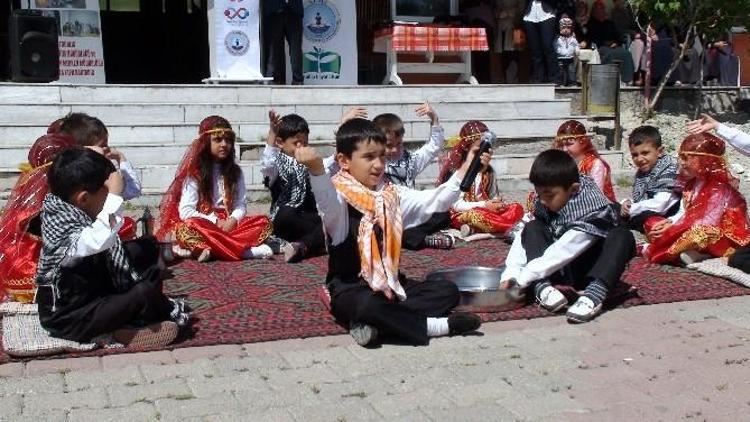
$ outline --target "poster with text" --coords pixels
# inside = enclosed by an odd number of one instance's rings
[[[263,76],[260,69],[259,8],[259,0],[214,0],[209,2],[208,14],[209,24],[211,79],[236,81],[251,80],[262,80]]]
[[[302,50],[303,54],[302,61],[304,81],[304,85],[354,85],[358,84],[357,65],[358,60],[357,47],[357,19],[355,2],[350,0],[306,0],[304,9]],[[287,62],[287,80],[291,80],[291,65]]]
[[[59,82],[79,84],[105,84],[104,62],[99,4],[99,0],[31,0],[28,5],[32,9],[40,10],[43,15],[55,17],[58,23],[58,39],[60,59],[60,75]]]

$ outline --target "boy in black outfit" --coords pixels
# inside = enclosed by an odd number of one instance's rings
[[[181,302],[170,300],[163,293],[158,262],[159,250],[154,238],[143,238],[124,244],[119,240],[118,231],[123,222],[121,214],[123,179],[108,159],[91,149],[77,147],[61,152],[50,166],[48,177],[50,192],[44,199],[41,215],[42,247],[36,279],[38,287],[37,299],[41,324],[52,336],[80,342],[88,342],[100,335],[114,332],[115,339],[132,347],[160,347],[171,343],[177,336],[179,327],[187,324],[188,317]],[[151,324],[141,328],[124,328],[131,324]]]
[[[501,277],[506,286],[515,283],[522,287],[532,287],[539,305],[553,313],[569,304],[561,292],[552,286],[552,282],[572,285],[577,289],[585,289],[583,294],[568,310],[566,316],[570,322],[588,322],[600,313],[604,299],[614,290],[627,264],[635,254],[635,243],[632,233],[620,224],[619,206],[609,201],[591,178],[580,174],[575,161],[563,150],[547,150],[538,155],[531,168],[529,178],[537,193],[534,215],[535,219],[526,224],[520,236],[516,236],[506,260],[506,269]]]
[[[650,217],[671,217],[679,211],[681,195],[676,189],[678,170],[678,164],[675,158],[665,153],[659,130],[652,126],[640,126],[632,131],[629,137],[629,148],[633,162],[637,168],[633,185],[632,198],[622,201],[621,215],[628,220],[628,226],[632,229],[644,233],[644,224]]]
[[[264,183],[271,191],[272,200],[269,214],[273,221],[275,235],[291,243],[283,247],[286,262],[298,262],[307,257],[320,254],[325,248],[324,236],[321,219],[317,212],[314,196],[310,187],[309,174],[307,168],[296,161],[294,157],[296,148],[308,146],[309,127],[305,119],[293,113],[280,118],[272,109],[269,113],[270,126],[266,145],[261,160]]]
[[[338,320],[349,325],[351,334],[357,343],[364,346],[375,342],[380,334],[418,345],[427,344],[430,337],[459,334],[477,329],[481,322],[474,314],[447,314],[458,304],[459,294],[456,285],[448,281],[419,282],[407,279],[398,271],[403,229],[423,223],[436,212],[447,211],[460,195],[459,186],[467,166],[462,167],[451,179],[436,189],[419,191],[397,186],[383,180],[385,168],[385,135],[368,120],[356,118],[343,123],[336,135],[336,157],[341,171],[331,178],[327,176],[323,161],[311,147],[300,147],[295,152],[295,159],[309,169],[311,186],[327,233],[329,261],[326,283],[331,297],[331,311]]]

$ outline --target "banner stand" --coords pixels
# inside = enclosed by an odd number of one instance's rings
[[[262,84],[273,79],[263,75],[260,69],[260,9],[259,0],[208,0],[208,30],[210,57],[210,76],[201,81],[208,84],[218,84],[222,83],[235,84],[249,83],[254,84]]]

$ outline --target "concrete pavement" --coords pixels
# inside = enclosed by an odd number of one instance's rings
[[[750,297],[648,306],[612,310],[587,325],[568,325],[562,317],[485,324],[478,336],[434,339],[429,347],[386,346],[371,350],[356,346],[347,335],[240,345],[228,345],[101,357],[12,363],[0,366],[0,420],[66,421],[91,420],[173,420],[332,421],[385,420],[392,421],[583,420],[692,420],[747,421],[750,403]]]

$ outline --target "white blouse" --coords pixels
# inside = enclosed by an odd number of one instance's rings
[[[179,205],[179,216],[181,220],[185,220],[189,218],[203,218],[214,223],[218,222],[218,217],[213,211],[209,214],[204,214],[198,211],[197,207],[199,196],[199,189],[197,181],[191,177],[187,177],[183,185],[182,193]],[[239,178],[237,182],[236,189],[233,200],[233,208],[228,216],[234,218],[238,223],[246,214],[246,188],[242,171],[240,168]],[[213,197],[212,206],[216,209],[225,209],[224,190],[224,180],[220,173],[220,166],[216,163],[213,168],[212,178],[213,180],[212,199]]]

